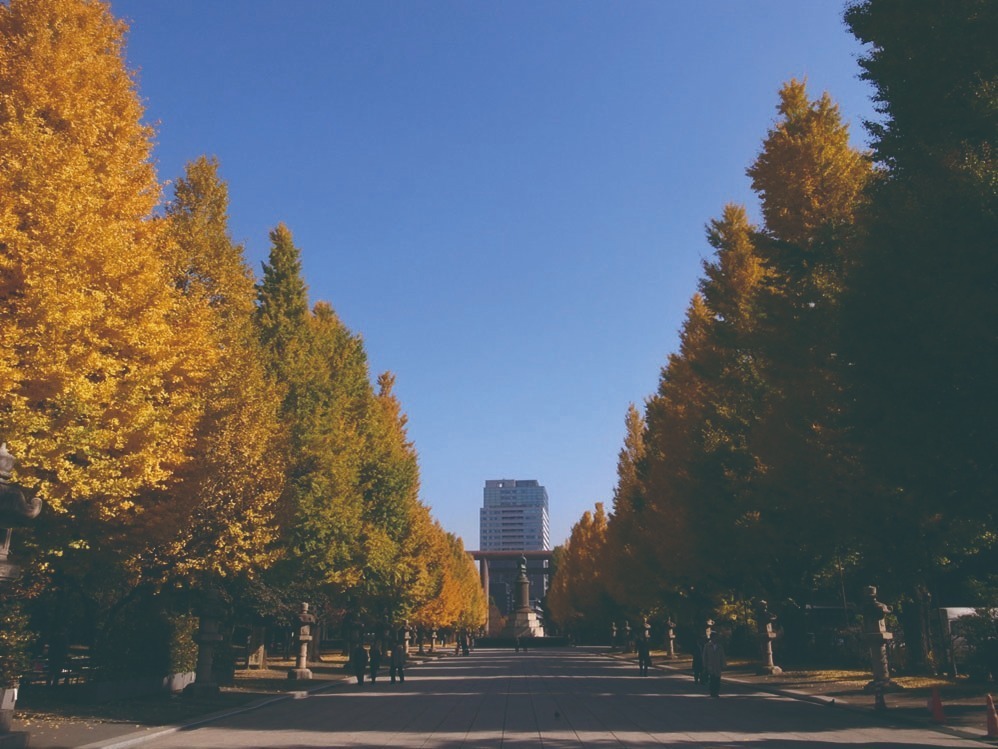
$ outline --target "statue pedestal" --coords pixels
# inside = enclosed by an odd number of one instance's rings
[[[523,610],[522,609],[515,612],[512,620],[507,626],[507,636],[518,637],[544,637],[544,630],[542,625],[535,612],[529,609]]]
[[[890,675],[887,653],[887,643],[892,640],[893,636],[890,632],[871,632],[864,635],[869,650],[873,675],[873,679],[865,685],[864,692],[869,693],[881,692],[885,693],[903,691],[904,687],[893,680]]]
[[[766,631],[760,637],[763,662],[757,672],[758,675],[769,675],[773,676],[782,674],[782,669],[778,666],[774,664],[773,655],[773,641],[776,637],[776,633],[770,631]]]
[[[526,572],[526,558],[521,556],[519,573],[516,583],[516,608],[503,633],[504,636],[517,638],[530,637],[544,637],[544,630],[536,614],[531,608],[529,602],[529,582]]]

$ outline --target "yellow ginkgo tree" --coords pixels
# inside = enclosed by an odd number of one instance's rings
[[[205,355],[205,324],[171,285],[162,260],[167,239],[162,223],[150,220],[160,195],[150,156],[152,130],[141,122],[143,112],[133,79],[123,62],[123,25],[112,18],[105,4],[83,0],[15,0],[0,6],[0,351],[0,430],[22,462],[22,480],[40,486],[50,509],[59,512],[84,502],[95,518],[115,518],[133,511],[136,493],[167,481],[189,445],[197,415],[192,396],[211,369],[212,355]]]

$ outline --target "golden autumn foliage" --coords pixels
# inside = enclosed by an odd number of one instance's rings
[[[768,134],[761,153],[747,172],[761,200],[767,230],[783,241],[804,244],[814,241],[820,227],[852,223],[864,188],[871,174],[869,159],[850,145],[848,127],[842,120],[838,107],[827,93],[814,102],[808,99],[805,82],[793,79],[781,87],[779,111],[781,118]]]
[[[30,586],[42,594],[33,625],[41,631],[70,627],[91,646],[95,664],[109,653],[118,668],[142,668],[157,645],[143,629],[175,613],[187,614],[195,590],[216,589],[246,614],[279,622],[304,599],[335,620],[348,606],[356,617],[406,617],[435,626],[478,628],[485,620],[485,600],[474,565],[456,537],[443,531],[419,498],[419,462],[388,372],[372,387],[362,338],[346,328],[328,303],[309,304],[298,248],[283,223],[271,233],[272,251],[258,286],[228,228],[228,191],[214,159],[191,161],[165,207],[151,160],[152,140],[132,76],[124,65],[124,27],[101,0],[13,0],[0,4],[0,348],[0,433],[20,460],[20,480],[41,490],[48,510],[36,525]],[[131,616],[143,617],[134,641],[122,642]]]
[[[105,4],[83,0],[15,0],[0,8],[0,344],[0,402],[5,438],[22,460],[24,480],[40,486],[51,509],[58,511],[75,502],[90,501],[101,517],[119,516],[134,506],[135,492],[164,484],[189,447],[197,414],[192,398],[211,370],[212,359],[202,351],[207,330],[204,322],[171,285],[161,260],[167,240],[162,224],[149,220],[160,194],[150,160],[151,131],[141,123],[142,110],[133,81],[122,62],[122,24],[112,18]]]
[[[654,545],[648,542],[648,533],[654,525],[654,509],[649,506],[641,472],[646,456],[644,440],[646,426],[642,415],[632,403],[626,414],[624,444],[618,455],[617,471],[618,477],[613,499],[613,510],[608,522],[607,565],[609,572],[607,579],[608,589],[614,600],[630,608],[641,609],[653,601],[657,568],[653,554]]]
[[[629,412],[604,560],[615,573],[607,590],[622,614],[667,609],[700,616],[718,601],[777,592],[773,561],[781,559],[805,575],[817,576],[837,547],[835,516],[850,467],[840,445],[841,415],[845,411],[838,361],[838,306],[846,280],[851,234],[872,172],[867,158],[848,143],[848,130],[828,94],[812,102],[803,83],[791,80],[780,91],[779,117],[748,173],[761,202],[765,226],[752,226],[743,207],[729,204],[707,227],[707,239],[715,254],[703,264],[703,275],[681,331],[679,351],[668,358],[656,393],[647,400],[644,421],[633,407]],[[577,587],[591,584],[583,575],[566,591],[561,588],[573,579],[560,573],[552,592],[552,609],[561,616],[598,617],[606,607],[599,600],[585,600]]]
[[[263,368],[261,351],[252,321],[255,293],[252,275],[243,259],[242,248],[232,242],[228,232],[228,190],[217,174],[217,162],[202,157],[188,165],[186,175],[176,182],[174,199],[167,207],[168,230],[174,241],[171,262],[174,284],[192,305],[197,305],[210,326],[210,356],[216,363],[211,378],[199,392],[197,404],[200,414],[193,450],[176,478],[158,498],[158,513],[147,512],[144,526],[148,539],[162,538],[161,550],[178,575],[204,571],[221,577],[255,570],[271,561],[275,536],[275,513],[286,461],[286,431],[278,416],[281,392]]]
[[[445,627],[477,629],[486,622],[487,604],[473,560],[467,555],[460,540],[434,523],[429,536],[430,547],[424,557],[432,583],[426,598],[413,610],[412,621],[426,628]]]
[[[609,607],[607,570],[605,565],[607,537],[607,518],[602,503],[596,503],[594,512],[586,511],[581,518],[573,527],[547,595],[547,607],[554,621],[568,632],[598,629],[613,616]]]
[[[639,538],[657,568],[658,585],[681,583],[697,564],[696,537],[693,531],[695,503],[689,498],[696,492],[695,478],[691,469],[699,448],[692,437],[696,426],[703,421],[708,394],[707,384],[699,374],[713,364],[713,352],[708,346],[713,317],[701,294],[695,294],[688,307],[686,319],[680,334],[680,352],[671,355],[662,371],[658,390],[646,403],[646,432],[644,439],[646,459],[641,471],[646,503],[646,520]]]

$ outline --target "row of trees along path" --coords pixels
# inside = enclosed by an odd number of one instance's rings
[[[665,362],[657,391],[628,411],[611,514],[601,504],[580,519],[561,555],[549,599],[550,614],[564,627],[582,633],[604,632],[616,616],[673,615],[687,624],[711,614],[735,627],[752,627],[752,599],[766,598],[788,615],[811,602],[848,609],[866,585],[876,584],[899,618],[910,667],[930,669],[942,656],[931,652],[928,621],[931,606],[994,606],[998,598],[998,546],[995,534],[998,401],[992,390],[998,378],[997,298],[998,172],[995,168],[998,5],[980,0],[911,4],[894,0],[869,0],[849,5],[844,21],[865,48],[860,76],[871,84],[879,117],[867,125],[872,151],[857,150],[830,95],[811,98],[803,81],[792,80],[779,91],[778,116],[747,172],[759,201],[762,223],[756,226],[743,206],[730,204],[706,227],[710,256],[680,334],[680,347]]]
[[[371,382],[363,343],[325,302],[310,304],[292,231],[282,224],[272,230],[270,256],[258,281],[228,230],[229,195],[215,159],[195,157],[165,196],[152,162],[153,129],[145,123],[135,80],[124,64],[124,24],[99,0],[13,0],[0,6],[0,349],[0,409],[3,439],[20,460],[16,479],[45,499],[45,509],[33,528],[14,535],[25,575],[3,594],[2,679],[13,682],[24,667],[25,645],[61,641],[88,649],[92,672],[107,677],[188,670],[193,665],[192,618],[203,592],[210,591],[228,610],[224,636],[237,624],[291,625],[300,601],[309,601],[323,627],[335,627],[346,617],[444,627],[477,626],[484,621],[485,603],[474,568],[458,538],[442,529],[419,498],[419,464],[389,372]]]

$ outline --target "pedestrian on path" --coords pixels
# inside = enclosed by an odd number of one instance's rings
[[[700,684],[705,682],[703,662],[703,650],[707,643],[707,641],[701,637],[697,637],[692,652],[692,670],[695,683]]]
[[[376,641],[372,644],[369,655],[370,671],[370,679],[372,683],[375,683],[382,660],[382,653]]]
[[[365,674],[369,659],[367,651],[362,642],[359,642],[353,651],[350,658],[351,671],[355,675],[358,684],[363,684]]]
[[[724,651],[716,632],[712,632],[709,640],[704,648],[702,657],[704,670],[708,678],[710,695],[715,698],[719,697],[721,675],[726,663]]]
[[[640,636],[636,642],[636,646],[639,669],[639,675],[644,676],[648,676],[651,663],[650,648],[648,640]]]
[[[392,648],[390,655],[390,680],[394,684],[397,676],[400,682],[404,682],[404,674],[406,662],[406,653],[403,645],[397,642]]]

